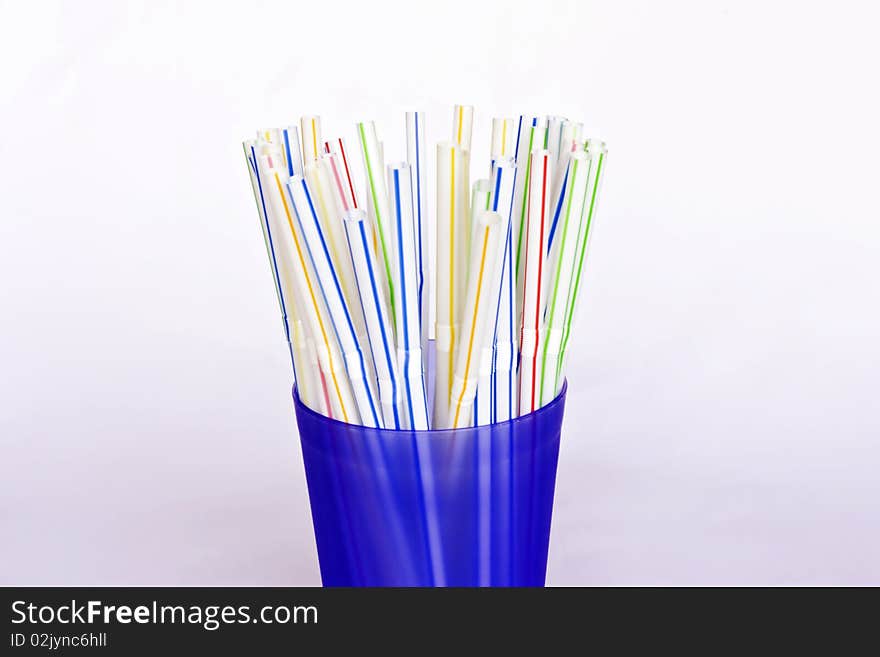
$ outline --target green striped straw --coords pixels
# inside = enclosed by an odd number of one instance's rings
[[[557,389],[564,379],[567,356],[567,349],[571,334],[572,326],[577,309],[585,259],[590,239],[593,219],[596,213],[599,193],[607,151],[603,142],[587,141],[587,152],[590,157],[590,170],[586,196],[585,213],[580,232],[578,236],[577,263],[575,278],[570,290],[565,317],[563,337],[558,360],[556,376],[556,383]]]
[[[391,324],[395,326],[396,310],[392,271],[391,237],[388,216],[388,205],[382,161],[381,147],[378,139],[374,122],[357,122],[358,140],[360,145],[368,187],[368,204],[374,229],[378,239],[377,249],[384,265],[383,286],[387,294],[391,312]]]
[[[590,168],[589,154],[583,152],[571,153],[569,181],[564,192],[563,209],[558,228],[559,234],[548,258],[549,288],[545,310],[545,334],[540,366],[539,405],[543,406],[554,399],[558,391],[556,378],[570,291],[575,278],[574,272],[579,236],[584,216]]]
[[[531,162],[530,153],[536,149],[543,149],[546,131],[543,126],[544,122],[540,117],[529,117],[521,115],[518,122],[518,132],[515,149],[516,174],[514,206],[512,218],[513,224],[512,229],[516,240],[515,255],[516,280],[517,299],[521,299],[523,294],[523,272],[525,261],[522,257],[522,252],[526,223],[525,219],[528,208],[527,202],[531,169]],[[518,308],[517,325],[520,325],[522,308]]]

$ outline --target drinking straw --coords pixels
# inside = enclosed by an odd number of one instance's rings
[[[585,215],[581,221],[581,228],[578,238],[577,253],[576,257],[577,265],[574,281],[570,288],[565,316],[563,336],[556,375],[556,386],[558,390],[564,380],[567,361],[567,349],[573,323],[577,310],[584,263],[590,240],[593,220],[596,213],[607,151],[604,143],[590,140],[587,143],[587,152],[590,157],[590,169],[586,192],[586,202],[584,208]]]
[[[575,150],[583,128],[583,124],[578,122],[568,121],[563,125],[561,140],[560,157]]]
[[[436,216],[428,210],[428,198],[426,152],[425,145],[425,118],[423,112],[412,111],[406,113],[407,160],[411,168],[414,190],[414,210],[416,219],[418,242],[418,299],[421,322],[421,345],[424,354],[428,348],[428,341],[435,339],[436,307],[436,286],[434,265],[436,233]]]
[[[301,131],[302,135],[303,157],[304,164],[318,159],[321,154],[321,149],[323,142],[321,135],[321,124],[320,117],[316,116],[303,116],[300,120]]]
[[[284,292],[278,268],[274,242],[269,223],[259,170],[255,145],[253,141],[244,141],[243,147],[258,213],[259,221],[264,240],[277,298],[279,303],[284,331],[291,359],[294,376],[294,381],[298,388],[308,388],[308,384],[299,384],[303,374],[297,370],[297,362],[304,363],[300,358],[298,362],[291,328],[294,314],[292,299],[292,291]],[[310,407],[314,408],[313,401],[305,389],[300,398]]]
[[[473,244],[470,255],[472,275],[468,281],[466,297],[462,315],[462,341],[457,353],[452,388],[452,399],[446,426],[451,429],[469,426],[473,419],[472,409],[478,376],[479,359],[484,346],[489,344],[494,332],[492,325],[497,309],[498,281],[502,270],[502,264],[497,257],[504,236],[501,230],[501,216],[497,213],[484,210],[477,214],[476,219],[480,228],[479,237]]]
[[[334,154],[341,160],[345,176],[345,181],[347,185],[347,195],[345,207],[347,212],[350,208],[357,209],[358,207],[357,197],[351,175],[350,165],[343,139],[339,138],[330,143],[330,152]]]
[[[290,280],[295,288],[295,296],[302,309],[298,316],[306,323],[315,342],[318,363],[328,394],[328,415],[346,422],[357,422],[359,418],[347,377],[339,368],[341,358],[336,337],[327,329],[327,313],[313,282],[314,275],[307,264],[294,223],[293,212],[286,195],[281,177],[270,156],[260,156],[261,177],[267,181],[264,190],[268,197],[268,204],[273,236],[278,236],[279,240],[276,255],[280,256],[278,263],[286,272],[281,280]]]
[[[329,248],[332,265],[341,282],[345,300],[348,307],[353,307],[358,301],[352,266],[342,223],[343,209],[338,202],[338,197],[330,177],[332,172],[322,158],[305,166],[305,178],[317,211],[323,235]],[[357,321],[359,313],[352,313],[355,317],[355,324],[359,334],[363,334],[364,323]]]
[[[474,425],[488,424],[491,419],[491,340],[485,347],[485,355],[483,349],[477,352],[478,373],[474,404]],[[491,187],[489,179],[479,179],[473,184],[472,189],[470,211],[470,230],[467,246],[469,254],[471,245],[478,241],[480,226],[475,216],[478,212],[488,210],[491,192]],[[470,269],[473,264],[469,257],[468,262],[469,268],[465,275],[468,281],[474,272]],[[490,335],[494,336],[494,320],[490,329]]]
[[[288,181],[287,190],[299,231],[329,315],[329,322],[342,350],[345,366],[363,424],[370,427],[380,427],[378,413],[368,381],[373,373],[368,374],[367,365],[359,344],[356,328],[329,248],[327,235],[322,229],[306,180],[301,176],[294,176]]]
[[[284,301],[281,294],[281,284],[278,278],[278,272],[274,250],[274,244],[272,240],[267,218],[265,201],[263,197],[262,186],[258,170],[256,153],[254,141],[243,141],[242,145],[248,167],[248,171],[257,209],[261,232],[263,236],[275,288],[285,326],[285,333],[289,343],[290,338],[289,327],[287,321],[287,314]]]
[[[582,129],[582,124],[569,121],[565,121],[562,127],[560,138],[560,149],[554,170],[553,182],[551,196],[551,206],[554,210],[553,218],[548,241],[548,251],[552,248],[558,221],[569,173],[569,160],[572,152],[583,150],[583,146],[579,147],[580,134]]]
[[[590,169],[590,162],[588,154],[581,152],[570,155],[570,182],[564,197],[564,211],[559,221],[559,236],[556,246],[552,247],[547,258],[548,286],[544,316],[544,333],[540,367],[539,408],[555,398],[557,391],[556,375],[559,370],[558,364],[565,318],[571,285],[574,281],[574,265],[585,202]]]
[[[367,183],[368,213],[373,226],[375,245],[384,266],[378,273],[384,296],[388,299],[392,321],[396,316],[395,293],[392,281],[391,266],[392,258],[388,221],[388,211],[387,196],[382,168],[382,156],[374,121],[356,123]]]
[[[563,210],[563,203],[568,183],[571,165],[570,153],[564,159],[565,164],[562,166],[563,172],[562,178],[557,188],[555,181],[551,193],[551,220],[548,239],[548,254],[552,251],[556,231],[559,219]],[[558,172],[554,172],[554,180],[558,178]]]
[[[516,173],[515,191],[512,221],[515,244],[516,289],[517,299],[523,299],[523,268],[524,262],[522,251],[524,240],[525,219],[528,208],[527,202],[531,175],[531,152],[543,144],[545,132],[540,118],[520,116],[518,124],[517,139],[515,149]],[[517,309],[517,325],[520,325],[522,309],[521,304]]]
[[[490,157],[491,155],[490,174],[494,168],[494,162],[502,158],[509,157],[514,153],[516,134],[516,124],[513,119],[505,118],[493,118],[492,125]]]
[[[448,419],[452,390],[452,376],[457,339],[457,323],[461,302],[462,276],[466,263],[464,214],[460,201],[460,188],[464,188],[466,197],[468,190],[467,181],[464,176],[465,152],[460,146],[446,142],[437,145],[437,177],[436,194],[437,224],[437,260],[436,357],[433,419],[432,427],[444,427]]]
[[[417,241],[415,237],[417,228],[414,216],[412,171],[407,163],[388,165],[388,186],[390,195],[395,256],[393,275],[394,288],[399,291],[400,308],[396,316],[396,337],[398,370],[401,374],[402,394],[401,405],[404,411],[403,429],[425,430],[429,428],[427,401],[422,362],[420,310],[418,300]]]
[[[461,146],[467,151],[471,151],[471,147],[474,107],[469,105],[455,105],[453,119],[453,142]]]
[[[287,163],[289,176],[304,174],[302,158],[302,151],[299,130],[296,126],[290,126],[282,130],[282,136],[284,151],[285,162]]]
[[[481,426],[493,423],[492,414],[493,399],[492,388],[492,373],[493,351],[491,341],[489,346],[481,347],[479,357],[478,375],[474,401],[474,413],[473,422],[474,426]],[[495,332],[490,329],[490,333]]]
[[[467,243],[466,242],[467,253],[470,253],[470,247],[474,242],[480,229],[475,218],[476,213],[489,209],[489,200],[491,192],[491,187],[488,179],[478,179],[472,186],[471,199],[469,211],[469,229]],[[472,271],[468,270],[465,273],[465,280],[469,279]]]
[[[532,174],[529,187],[526,222],[526,242],[524,252],[522,308],[520,330],[520,348],[521,352],[520,373],[519,412],[521,416],[537,409],[537,387],[536,374],[537,356],[541,343],[544,304],[542,298],[549,209],[550,153],[545,149],[532,152],[530,158]]]
[[[568,121],[565,117],[555,116],[550,116],[547,121],[547,133],[545,139],[545,147],[549,150],[551,155],[550,159],[551,167],[555,169],[555,167],[566,150],[563,144],[563,133]]]
[[[502,422],[517,416],[516,373],[517,337],[516,314],[516,290],[512,230],[512,219],[516,166],[511,158],[496,159],[493,175],[492,194],[489,208],[502,216],[502,229],[505,235],[502,252],[503,266],[498,305],[496,313],[492,373],[492,422]]]
[[[297,370],[296,385],[298,394],[302,402],[307,406],[318,412],[326,415],[328,411],[325,397],[321,391],[321,384],[317,377],[319,369],[313,341],[311,343],[306,329],[302,320],[297,319],[291,322],[292,347],[295,362],[300,364]]]
[[[344,214],[344,223],[359,294],[365,317],[369,345],[376,371],[384,428],[397,429],[402,427],[398,405],[398,386],[399,376],[393,344],[393,335],[386,302],[382,294],[378,277],[380,269],[375,255],[371,247],[366,224],[366,213],[362,210],[352,210]]]
[[[280,149],[282,142],[282,135],[281,130],[274,128],[269,128],[267,129],[262,129],[257,131],[257,141],[273,144],[275,147]],[[282,159],[283,161],[283,154],[281,154]]]

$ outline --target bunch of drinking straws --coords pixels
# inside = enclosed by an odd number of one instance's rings
[[[554,399],[561,390],[607,152],[604,142],[583,137],[581,124],[557,116],[492,120],[490,177],[470,183],[473,107],[455,106],[451,140],[437,145],[435,158],[427,156],[424,113],[406,112],[406,161],[385,165],[383,145],[373,122],[356,123],[358,158],[339,136],[325,141],[318,116],[302,117],[299,126],[264,130],[243,145],[291,356],[298,396],[307,407],[344,422],[388,429],[451,429],[502,422],[534,411]],[[359,196],[351,174],[356,161],[363,169],[366,190]],[[435,207],[430,210],[427,189],[430,160],[436,177]]]

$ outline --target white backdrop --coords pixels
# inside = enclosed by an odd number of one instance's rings
[[[321,113],[326,131],[353,137],[354,120],[376,118],[390,159],[403,156],[403,111],[427,110],[429,142],[446,137],[456,101],[476,105],[475,162],[487,157],[489,118],[529,112],[566,114],[609,143],[609,160],[577,336],[557,488],[547,581],[553,584],[880,583],[880,420],[876,398],[880,383],[880,236],[876,11],[868,2],[579,2],[307,3],[285,1],[261,3],[81,2],[0,2],[0,447],[0,584],[318,584],[319,578],[301,458],[289,393],[289,363],[239,141],[257,129]]]

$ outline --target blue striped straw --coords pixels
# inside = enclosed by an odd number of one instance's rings
[[[304,175],[300,137],[298,127],[294,126],[290,126],[282,130],[282,135],[285,158],[287,165],[289,176],[300,175]]]
[[[415,235],[416,230],[413,207],[413,188],[411,170],[407,163],[388,165],[389,188],[395,256],[392,274],[394,287],[398,292],[399,306],[396,318],[397,360],[403,388],[404,428],[418,430],[429,429],[427,403],[422,362],[420,309],[418,299]]]
[[[406,112],[407,161],[411,168],[413,184],[413,205],[417,229],[418,281],[418,295],[419,313],[421,320],[421,344],[423,351],[427,349],[427,342],[435,338],[435,303],[433,293],[436,284],[433,276],[434,248],[436,237],[436,226],[433,213],[428,212],[427,167],[425,161],[425,125],[424,112]]]
[[[368,381],[369,377],[364,357],[357,339],[357,333],[342,290],[341,284],[333,263],[306,181],[299,175],[292,177],[287,184],[287,190],[297,222],[297,226],[305,244],[309,259],[316,276],[319,288],[329,314],[330,322],[343,354],[344,363],[362,422],[365,426],[380,427],[380,421]]]
[[[384,428],[401,429],[401,420],[398,408],[398,370],[394,352],[393,337],[389,316],[380,287],[378,264],[366,226],[366,213],[362,210],[353,210],[345,213],[344,224],[354,269],[358,292],[364,312],[369,344],[376,370],[380,402],[384,421]]]
[[[242,143],[249,170],[260,222],[277,296],[281,312],[283,327],[290,354],[294,375],[294,384],[298,382],[296,362],[291,337],[290,320],[288,316],[287,304],[292,302],[292,292],[285,295],[278,270],[274,241],[272,236],[257,158],[254,142],[248,141]],[[286,295],[289,301],[285,301]]]
[[[571,167],[570,159],[566,165],[564,176],[556,198],[556,202],[554,205],[552,220],[548,240],[548,245],[547,250],[549,255],[553,245],[553,241],[559,219],[561,214]]]
[[[272,163],[281,163],[281,158],[266,154],[259,157],[259,168],[273,232],[277,244],[276,255],[282,284],[291,286],[296,302],[294,306],[299,312],[297,318],[308,324],[309,336],[313,341],[315,352],[320,369],[320,380],[325,402],[324,408],[330,417],[342,419],[347,422],[359,421],[348,379],[338,366],[342,360],[335,335],[329,335],[325,320],[326,311],[312,281],[314,277],[303,253],[299,232],[295,226],[294,212],[288,201],[281,173]]]
[[[513,207],[516,179],[516,165],[512,158],[504,158],[496,161],[493,174],[489,209],[498,213],[507,224],[502,256],[504,260],[498,306],[496,313],[493,353],[492,380],[492,422],[502,422],[517,416],[516,373],[516,358],[517,354],[515,256],[513,245]]]

